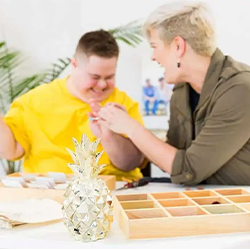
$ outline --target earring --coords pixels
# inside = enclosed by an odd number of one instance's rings
[[[180,68],[181,65],[179,61],[177,64],[178,69],[179,68]]]

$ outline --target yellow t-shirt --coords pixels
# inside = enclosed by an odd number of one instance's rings
[[[96,139],[91,131],[87,113],[91,111],[89,105],[71,95],[66,86],[66,78],[55,80],[51,83],[40,86],[32,90],[18,98],[13,102],[9,111],[4,118],[5,122],[11,129],[17,141],[21,144],[25,151],[23,166],[23,171],[33,173],[61,172],[68,173],[73,173],[67,164],[72,162],[71,157],[66,149],[66,147],[74,151],[73,137],[80,141],[82,134],[84,134],[92,141]],[[143,125],[143,121],[139,111],[138,104],[123,92],[115,88],[112,94],[102,104],[103,106],[107,102],[116,102],[126,107],[129,115],[138,121]],[[125,172],[113,166],[109,159],[108,155],[104,152],[99,162],[101,164],[107,164],[100,174],[107,175],[115,175],[119,181],[123,177],[131,179],[141,178],[142,175],[139,167],[129,172]],[[98,151],[104,150],[100,143]]]

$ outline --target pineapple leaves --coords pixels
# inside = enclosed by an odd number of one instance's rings
[[[70,163],[68,165],[75,174],[77,174],[81,173],[81,170],[78,165]]]
[[[100,138],[94,141],[90,150],[92,153],[95,153],[97,150],[99,144],[101,140]]]
[[[84,134],[83,133],[80,144],[75,138],[72,138],[74,144],[75,150],[75,152],[67,148],[66,148],[69,153],[71,156],[74,162],[74,164],[68,164],[69,167],[77,174],[82,174],[82,176],[87,177],[95,177],[99,174],[102,169],[106,164],[101,165],[97,165],[103,153],[103,151],[96,153],[97,149],[99,142],[100,144],[100,139],[95,140],[94,142],[90,142],[89,138]]]
[[[68,151],[72,158],[75,164],[79,164],[79,160],[78,162],[76,154],[72,151],[70,149],[66,148],[67,152]]]
[[[89,153],[90,148],[90,144],[91,144],[88,138],[84,133],[83,136],[82,135],[80,146],[81,148],[84,153],[84,157],[86,157]]]
[[[103,153],[103,151],[102,151],[98,153],[97,153],[95,157],[95,163],[97,164],[99,161]]]

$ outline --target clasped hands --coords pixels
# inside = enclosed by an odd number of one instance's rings
[[[125,107],[117,103],[108,103],[104,106],[103,107],[98,103],[92,100],[91,99],[89,103],[92,111],[92,113],[89,113],[89,117],[90,117],[92,121],[90,126],[92,131],[96,137],[102,138],[103,134],[109,134],[111,131],[118,134],[122,134],[127,135],[132,128],[134,123],[135,123],[135,120],[129,116],[127,112]]]

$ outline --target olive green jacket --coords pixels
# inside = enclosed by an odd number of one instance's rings
[[[167,142],[178,149],[172,168],[171,179],[173,183],[180,183],[188,185],[195,185],[205,181],[208,184],[241,185],[250,185],[250,78],[250,67],[242,63],[237,62],[230,57],[223,55],[221,51],[217,49],[212,58],[200,96],[199,102],[193,116],[195,123],[195,140],[192,142],[192,116],[189,101],[189,87],[187,83],[176,85],[171,101],[170,108],[170,112],[169,129],[167,135]]]

